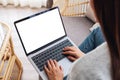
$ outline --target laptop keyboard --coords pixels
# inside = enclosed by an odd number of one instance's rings
[[[52,59],[54,59],[58,61],[64,58],[66,56],[62,55],[63,49],[64,47],[68,46],[72,46],[71,42],[68,40],[66,40],[62,42],[44,51],[39,54],[35,55],[37,56],[32,57],[32,59],[35,63],[40,71],[43,71],[43,68],[47,61],[47,60]]]

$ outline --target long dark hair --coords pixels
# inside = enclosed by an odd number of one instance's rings
[[[113,80],[120,80],[120,0],[92,0],[92,6],[93,6],[96,17],[101,26],[107,42],[109,47],[111,59],[112,71],[112,76]]]

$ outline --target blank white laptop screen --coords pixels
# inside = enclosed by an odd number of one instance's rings
[[[53,41],[65,35],[64,27],[63,26],[60,15],[58,9],[54,9],[52,10],[39,15],[33,17],[22,21],[17,23],[16,24],[17,29],[19,33],[27,53],[28,54],[33,51]]]

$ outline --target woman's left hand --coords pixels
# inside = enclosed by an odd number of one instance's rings
[[[59,66],[56,60],[51,60],[51,59],[47,61],[47,67],[45,64],[44,69],[47,75],[49,80],[63,80],[63,70],[61,66]]]

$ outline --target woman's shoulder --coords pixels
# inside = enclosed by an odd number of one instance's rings
[[[110,76],[111,72],[110,74],[110,69],[111,65],[109,51],[107,43],[106,42],[104,43],[98,47],[94,50],[88,53],[84,56],[79,59],[73,63],[73,68],[72,66],[70,74],[69,76],[69,80],[71,77],[71,80],[87,80],[85,79],[92,80],[98,79],[103,80],[110,80],[111,77]],[[106,79],[101,79],[104,78]]]

